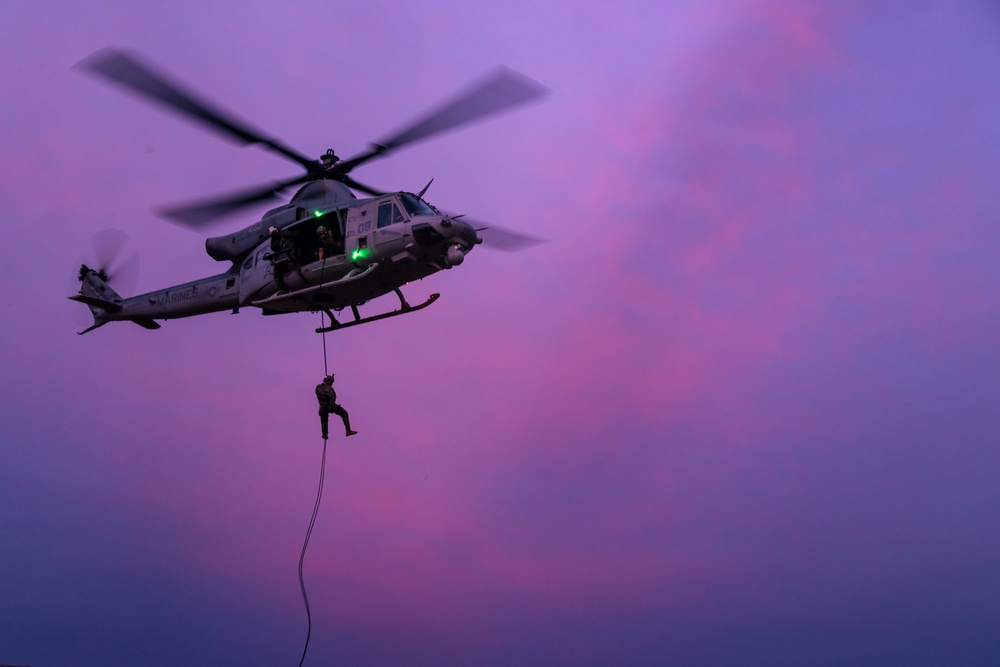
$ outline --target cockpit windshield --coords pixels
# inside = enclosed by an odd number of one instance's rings
[[[427,215],[436,215],[434,211],[424,202],[413,194],[407,193],[401,193],[400,197],[404,207],[410,216]]]

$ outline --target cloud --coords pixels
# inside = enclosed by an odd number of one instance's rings
[[[673,29],[683,44],[639,45],[603,69],[644,73],[626,82],[594,76],[583,90],[562,88],[551,102],[565,115],[493,148],[515,152],[532,185],[505,175],[505,158],[461,182],[462,192],[503,201],[551,243],[511,257],[478,249],[463,266],[407,287],[409,297],[441,290],[441,302],[422,312],[329,335],[326,355],[360,436],[329,441],[325,496],[305,564],[318,654],[468,664],[496,655],[498,662],[732,661],[733,654],[801,665],[822,649],[848,663],[882,655],[964,654],[933,628],[972,647],[992,646],[986,620],[996,615],[990,531],[996,484],[997,270],[994,58],[971,3],[953,11],[763,2],[695,8]],[[316,316],[259,317],[251,311],[169,322],[158,332],[114,324],[79,339],[56,325],[54,255],[75,253],[73,216],[146,211],[159,184],[136,173],[111,190],[90,187],[116,150],[67,146],[64,198],[47,198],[56,180],[11,199],[19,220],[33,217],[36,202],[56,211],[46,225],[14,227],[10,258],[18,316],[4,319],[6,383],[1,418],[8,464],[0,472],[0,518],[19,538],[7,548],[12,598],[30,610],[17,651],[49,643],[48,627],[60,628],[68,651],[136,636],[124,651],[142,660],[183,634],[206,656],[229,646],[256,646],[267,657],[296,648],[303,620],[294,568],[314,498],[321,453],[312,387],[326,370]],[[211,267],[196,238],[169,228],[136,239],[157,242],[147,280],[184,280]],[[549,63],[557,73],[585,41]]]

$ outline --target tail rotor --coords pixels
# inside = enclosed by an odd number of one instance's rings
[[[133,290],[138,278],[139,263],[137,254],[133,252],[125,255],[121,254],[128,241],[128,236],[122,231],[115,229],[106,229],[91,236],[90,241],[92,259],[81,261],[77,277],[80,283],[79,292],[69,298],[87,305],[93,317],[93,323],[78,334],[88,332],[110,321],[109,315],[122,309],[124,299],[109,285],[112,280],[124,291],[129,292]],[[87,261],[93,264],[96,269],[88,265]]]
[[[128,235],[119,229],[109,228],[93,234],[89,239],[92,250],[92,261],[95,269],[104,281],[114,283],[117,289],[123,293],[129,294],[134,290],[138,280],[139,270],[139,256],[135,251],[125,252],[129,239]],[[87,262],[81,262],[85,267]]]

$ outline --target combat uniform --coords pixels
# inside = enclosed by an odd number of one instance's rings
[[[348,412],[343,407],[336,403],[336,393],[331,383],[326,383],[325,381],[317,385],[315,391],[319,405],[319,414],[321,422],[323,440],[328,438],[328,416],[331,412],[338,415],[342,418],[347,436],[355,434],[350,425]]]

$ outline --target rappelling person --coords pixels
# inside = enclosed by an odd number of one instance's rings
[[[338,415],[342,418],[346,431],[346,436],[351,436],[357,433],[357,431],[352,430],[350,425],[348,412],[343,407],[336,403],[336,393],[333,387],[334,375],[331,374],[326,376],[320,384],[316,387],[315,391],[319,405],[319,413],[322,430],[322,436],[324,440],[328,439],[328,415],[332,412]]]

